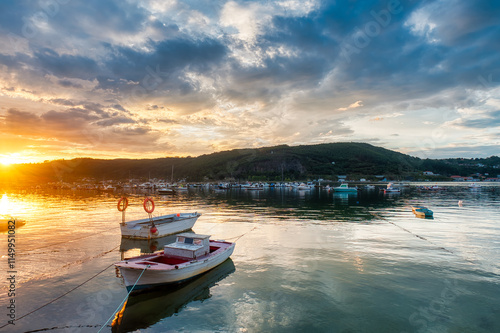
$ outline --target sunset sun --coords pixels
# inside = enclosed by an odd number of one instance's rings
[[[13,156],[3,155],[5,156],[0,156],[0,163],[1,165],[8,166],[13,164],[20,163],[17,157]]]

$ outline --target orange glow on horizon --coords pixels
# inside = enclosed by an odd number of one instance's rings
[[[15,153],[11,154],[5,155],[0,155],[0,164],[4,165],[5,166],[9,166],[13,164],[17,164],[26,163],[23,158],[19,153]]]

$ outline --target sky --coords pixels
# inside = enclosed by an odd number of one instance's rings
[[[423,158],[484,157],[500,154],[500,1],[439,0],[339,1],[295,0],[265,1],[145,0],[3,0],[0,4],[0,161],[6,164],[81,157],[104,158],[152,158],[170,156],[196,156],[224,150],[282,145],[299,145],[338,142],[363,142]]]

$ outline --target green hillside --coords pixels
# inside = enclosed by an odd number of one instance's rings
[[[330,143],[316,145],[290,146],[285,145],[252,149],[239,149],[203,155],[197,157],[144,159],[126,159],[104,160],[85,158],[69,160],[59,160],[36,164],[23,164],[0,168],[0,182],[5,183],[27,182],[76,181],[85,178],[92,178],[96,180],[105,180],[144,179],[153,178],[171,180],[173,170],[173,180],[184,179],[189,182],[202,181],[218,181],[223,179],[280,181],[285,180],[301,180],[322,178],[327,179],[336,179],[338,175],[346,175],[353,180],[361,177],[375,179],[375,175],[384,175],[389,178],[408,179],[422,174],[422,171],[430,171],[446,176],[454,174],[465,176],[473,172],[490,172],[495,175],[500,161],[499,157],[491,157],[487,159],[453,159],[441,160],[421,159],[365,143]]]

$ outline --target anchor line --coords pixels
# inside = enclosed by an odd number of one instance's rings
[[[476,264],[475,262],[465,257],[461,256],[454,252],[431,241],[424,237],[414,233],[411,231],[379,215],[378,214],[372,213],[374,216],[393,225],[406,232],[414,236],[431,244],[439,249],[454,255],[460,257],[464,260],[472,264]]]
[[[45,328],[27,331],[23,332],[26,333],[33,333],[50,331],[57,330],[63,330],[75,328],[94,328],[101,327],[100,323],[99,325],[79,325],[56,327]],[[111,327],[109,324],[108,327]]]
[[[143,270],[128,293],[123,300],[119,305],[117,308],[109,318],[102,326],[99,330],[98,333],[101,332],[101,331],[115,315],[123,305],[128,298],[130,294],[134,289],[139,280],[142,276],[146,269],[150,267],[150,265],[147,265]]]
[[[248,231],[238,236],[233,237],[229,238],[226,239],[229,240],[230,240],[234,238],[235,239],[234,242],[235,242],[247,234],[251,232],[257,228],[257,226],[255,226],[255,227]]]
[[[30,249],[23,251],[26,252],[37,251],[41,249],[62,244],[67,244],[68,242],[72,242],[78,240],[79,240],[97,235],[107,232],[108,232],[112,229],[107,229],[105,230],[100,232],[89,234],[91,235],[84,236],[77,238],[72,239],[62,242],[50,244],[43,246],[38,247],[35,249]]]
[[[105,271],[110,267],[114,265],[115,264],[110,264],[110,265],[88,279],[76,286],[63,294],[48,302],[41,306],[22,316],[13,320],[18,321],[23,318],[28,316],[41,309],[53,303],[58,300],[82,286],[96,277]],[[11,324],[6,324],[2,326],[0,326],[0,329],[5,327]]]
[[[114,251],[121,246],[119,245],[111,249],[100,253],[91,257],[87,257],[76,261],[65,264],[56,269],[58,270],[62,269],[66,269],[74,265],[82,264],[97,258],[99,258],[105,255]],[[37,279],[49,276],[50,278],[51,272],[46,272],[48,273],[42,273],[37,276]],[[30,280],[29,278],[28,280],[24,282],[26,282]]]

